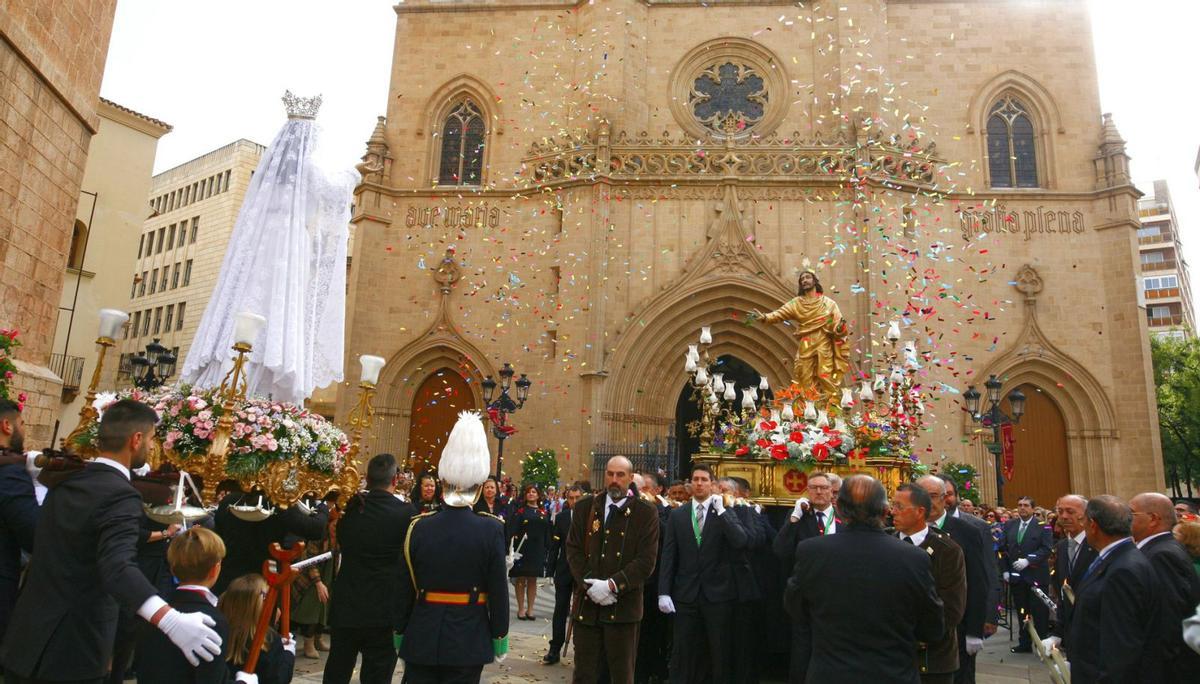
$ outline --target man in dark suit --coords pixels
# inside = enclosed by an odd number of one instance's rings
[[[642,473],[642,484],[638,489],[656,509],[660,525],[660,531],[655,570],[647,579],[643,593],[643,615],[638,637],[638,651],[635,669],[635,681],[639,684],[665,681],[668,677],[670,617],[657,609],[657,591],[661,567],[662,552],[668,515],[672,509],[669,502],[663,495],[663,477],[653,472]]]
[[[987,625],[995,621],[995,586],[998,581],[997,570],[990,533],[973,525],[971,516],[954,517],[946,505],[947,486],[945,480],[935,475],[928,475],[918,479],[916,483],[926,490],[931,502],[929,518],[930,526],[948,533],[953,541],[962,549],[967,575],[967,601],[962,621],[957,625],[959,665],[955,678],[956,684],[972,684],[975,680],[975,657],[983,646],[983,639],[990,634]]]
[[[509,608],[504,523],[491,514],[471,510],[481,485],[488,479],[490,464],[486,433],[478,413],[463,411],[449,436],[439,464],[446,506],[414,518],[410,524],[398,586],[400,598],[396,631],[402,635],[398,654],[405,662],[405,680],[410,684],[463,684],[479,681],[485,664],[506,658],[508,650]]]
[[[899,539],[926,551],[929,557],[938,596],[942,601],[944,622],[946,626],[945,634],[939,641],[919,644],[916,661],[922,684],[950,684],[959,666],[956,627],[963,617],[967,595],[966,574],[962,551],[945,532],[929,527],[927,520],[932,503],[926,491],[915,484],[905,483],[898,488],[893,501],[892,509],[896,532]]]
[[[220,654],[220,642],[213,619],[200,613],[182,613],[169,607],[139,569],[135,558],[143,500],[130,482],[130,469],[143,466],[157,417],[153,409],[135,400],[122,400],[107,408],[98,428],[99,457],[57,484],[46,497],[35,539],[36,550],[26,584],[13,611],[11,623],[21,628],[8,631],[1,653],[6,682],[47,681],[99,682],[105,676],[111,661],[119,604],[133,611],[165,634],[193,664]]]
[[[801,542],[814,537],[838,533],[839,523],[833,504],[833,480],[830,474],[817,472],[809,475],[806,494],[811,498],[802,498],[797,501],[788,519],[774,538],[773,551],[779,559],[785,575],[784,584],[795,563],[796,546]],[[805,676],[801,665],[806,662],[810,636],[795,619],[790,619],[791,640],[789,662],[789,678],[793,681],[802,681]]]
[[[599,673],[606,670],[612,684],[632,684],[636,662],[638,627],[642,619],[644,584],[654,570],[658,553],[659,521],[657,509],[629,490],[633,480],[632,463],[625,456],[613,456],[605,466],[605,494],[580,499],[574,511],[566,548],[568,561],[575,584],[575,606],[572,617],[574,623],[575,665],[573,680],[576,684],[599,681]]]
[[[755,684],[758,680],[758,670],[761,664],[758,651],[762,641],[757,628],[763,621],[763,593],[752,564],[753,555],[773,541],[765,536],[765,530],[758,522],[759,515],[753,506],[744,501],[736,501],[740,495],[738,482],[732,478],[722,478],[719,482],[719,488],[723,498],[736,500],[731,510],[737,517],[747,535],[747,543],[744,548],[733,551],[730,558],[737,594],[733,612],[733,628],[731,638],[733,679],[736,684]]]
[[[1035,517],[1035,503],[1031,497],[1021,497],[1018,501],[1018,517],[1009,521],[1004,528],[1006,569],[1003,578],[1009,583],[1020,624],[1018,645],[1009,649],[1014,653],[1032,653],[1029,631],[1023,628],[1025,619],[1032,619],[1040,636],[1048,633],[1048,607],[1032,592],[1035,586],[1044,590],[1049,587],[1049,554],[1053,543],[1051,531]]]
[[[567,561],[566,544],[571,526],[572,512],[583,493],[575,484],[564,488],[564,506],[555,519],[549,554],[555,590],[555,604],[552,622],[552,636],[548,652],[541,662],[548,665],[555,664],[560,661],[562,649],[566,642],[566,625],[570,613],[573,582],[569,565]]]
[[[921,682],[913,655],[921,642],[938,642],[945,633],[942,601],[938,598],[928,553],[883,532],[883,520],[887,507],[886,493],[881,484],[868,476],[856,475],[844,479],[836,506],[843,524],[840,534],[809,539],[798,545],[796,561],[785,595],[786,608],[811,636],[804,655],[806,682]]]
[[[349,684],[358,655],[362,654],[360,681],[364,684],[384,684],[391,681],[397,660],[393,636],[398,617],[404,542],[415,508],[394,496],[400,476],[396,459],[391,453],[381,453],[369,460],[366,476],[367,492],[352,495],[336,528],[341,564],[333,584],[329,614],[331,641],[323,682],[337,684]]]
[[[1056,613],[1050,636],[1042,641],[1047,651],[1057,646],[1070,657],[1069,645],[1065,639],[1075,603],[1074,591],[1087,568],[1096,557],[1096,551],[1087,543],[1084,522],[1087,500],[1079,495],[1069,494],[1059,498],[1056,504],[1057,522],[1066,537],[1055,545],[1055,563],[1051,573],[1051,585],[1058,597]]]
[[[1191,615],[1200,601],[1200,579],[1197,575],[1188,552],[1171,534],[1178,519],[1171,500],[1160,493],[1145,493],[1134,497],[1129,503],[1132,513],[1132,535],[1142,553],[1150,562],[1159,580],[1158,589],[1162,598],[1161,635],[1164,660],[1163,671],[1168,681],[1183,681],[1200,676],[1200,656],[1183,642],[1181,623]]]
[[[1088,543],[1099,552],[1097,558],[1090,563],[1075,591],[1076,603],[1068,633],[1071,652],[1071,673],[1073,682],[1164,682],[1161,641],[1162,609],[1157,576],[1151,564],[1138,550],[1131,537],[1132,514],[1129,506],[1114,496],[1102,495],[1089,500],[1086,509],[1085,527]]]
[[[658,591],[660,612],[675,614],[673,644],[669,671],[671,682],[697,682],[707,674],[715,684],[725,684],[733,680],[730,629],[737,592],[731,560],[734,551],[746,547],[749,538],[736,515],[727,511],[720,496],[716,494],[713,473],[707,465],[694,465],[691,475],[692,500],[669,514],[663,549]]]
[[[32,552],[39,510],[32,480],[26,469],[23,421],[19,405],[7,399],[0,399],[0,641],[4,637],[12,610],[16,602],[21,570],[21,551]]]
[[[283,544],[291,539],[314,540],[324,539],[328,531],[328,514],[323,507],[310,514],[295,506],[276,511],[265,520],[255,522],[243,520],[234,515],[229,507],[245,501],[258,501],[258,495],[249,496],[238,491],[225,497],[219,504],[215,517],[215,530],[226,543],[227,553],[220,578],[214,588],[214,593],[221,594],[233,579],[250,573],[262,573],[263,564],[269,557],[269,549],[273,543]]]

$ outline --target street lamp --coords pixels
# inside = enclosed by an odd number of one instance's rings
[[[514,383],[513,378],[516,373],[511,364],[506,362],[498,373],[501,379],[499,384],[489,375],[482,381],[483,397],[490,417],[493,421],[493,434],[499,442],[495,476],[498,482],[501,477],[504,446],[505,441],[513,430],[507,427],[507,415],[523,407],[526,403],[532,383],[523,372]],[[515,383],[516,389],[516,401],[510,395],[510,389]],[[500,395],[495,398],[495,391],[499,385]]]
[[[996,375],[991,375],[984,385],[986,389],[988,408],[981,412],[981,400],[983,396],[973,386],[969,386],[963,396],[966,404],[966,408],[973,421],[991,427],[993,434],[992,442],[986,448],[994,456],[997,493],[997,506],[1004,507],[1003,488],[1001,426],[1003,422],[1018,424],[1025,412],[1026,396],[1016,387],[1007,396],[1010,405],[1011,417],[1000,409],[1002,384]]]
[[[174,374],[176,369],[177,359],[167,348],[159,343],[159,338],[154,338],[152,342],[147,345],[144,352],[133,357],[130,361],[133,367],[134,385],[139,388],[147,391],[155,389],[162,385]]]

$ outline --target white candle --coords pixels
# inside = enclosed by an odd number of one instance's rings
[[[114,309],[101,309],[99,312],[99,337],[111,340],[116,339],[121,328],[129,319],[129,315],[125,312]]]
[[[712,342],[711,327],[707,326],[703,326],[701,330],[700,339],[700,344],[711,344]]]
[[[886,390],[886,386],[887,380],[885,374],[876,374],[875,377],[873,390],[877,392],[884,391]]]
[[[852,390],[849,388],[842,388],[841,405],[844,408],[848,408],[852,406],[854,402]]]
[[[901,337],[901,333],[898,320],[891,321],[886,335],[886,339],[892,342],[898,341]]]
[[[781,414],[779,410],[773,409],[770,416],[770,421],[775,423],[778,425],[781,419]]]
[[[758,388],[764,391],[769,390],[769,382],[767,376],[763,375],[765,376],[761,376],[760,382]]]
[[[235,319],[234,342],[236,344],[252,345],[258,336],[266,322],[266,318],[260,315],[250,312],[242,312],[237,314]]]
[[[756,406],[753,398],[749,391],[752,388],[745,388],[743,391],[743,396],[741,404],[743,408],[748,409],[752,409]]]
[[[384,358],[372,355],[361,355],[359,358],[361,369],[360,382],[375,385],[378,383],[380,373],[386,362]]]
[[[890,381],[895,384],[899,384],[903,382],[904,374],[902,370],[899,366],[893,367],[891,372]]]
[[[829,424],[828,415],[825,410],[820,410],[818,413],[816,425],[819,427],[827,427]]]
[[[687,356],[685,360],[685,371],[689,373],[694,373],[697,369],[697,365],[695,360],[691,356]]]
[[[706,385],[709,380],[709,376],[707,371],[704,367],[700,367],[696,370],[695,381],[697,385]]]
[[[785,421],[790,422],[794,420],[795,416],[792,404],[789,400],[784,405],[783,409],[781,413],[781,418]]]
[[[817,418],[817,413],[814,402],[810,401],[805,401],[804,419],[808,421],[815,421]]]
[[[698,350],[698,345],[688,345],[687,357],[694,360],[698,362],[700,358]]]
[[[875,396],[871,386],[870,381],[864,379],[861,384],[859,395],[859,399],[864,402],[872,402],[875,400]]]
[[[723,398],[728,401],[734,401],[736,398],[736,391],[734,383],[725,383],[725,387],[724,391]]]

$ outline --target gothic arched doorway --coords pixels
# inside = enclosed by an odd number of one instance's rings
[[[1019,387],[1027,397],[1025,413],[1020,423],[1014,425],[1014,467],[1012,480],[1005,482],[1005,505],[1014,509],[1019,498],[1026,496],[1032,497],[1037,505],[1051,509],[1058,497],[1071,491],[1071,482],[1068,457],[1065,421],[1061,411],[1053,399],[1035,385],[1024,384]],[[1006,399],[1002,406],[1003,410],[1012,415]]]
[[[692,387],[686,383],[680,393],[677,403],[675,425],[678,463],[677,470],[677,478],[686,480],[690,476],[691,456],[700,450],[699,428],[701,417],[701,409],[693,397]],[[733,382],[737,391],[733,406],[739,406],[742,399],[742,389],[748,386],[758,387],[762,375],[751,365],[732,355],[721,355],[709,368],[710,374],[721,373],[725,383]],[[766,391],[766,398],[773,398],[772,392]],[[696,430],[694,436],[689,426],[694,426]]]
[[[440,368],[432,373],[423,381],[414,394],[408,438],[408,467],[417,473],[436,467],[447,438],[457,419],[459,412],[476,409],[474,395],[463,376],[451,368]]]

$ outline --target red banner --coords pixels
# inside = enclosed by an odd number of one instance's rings
[[[1013,477],[1015,465],[1015,456],[1014,447],[1015,441],[1013,427],[1012,423],[1005,422],[1000,426],[1003,470],[1004,477],[1006,481],[1011,481]]]

